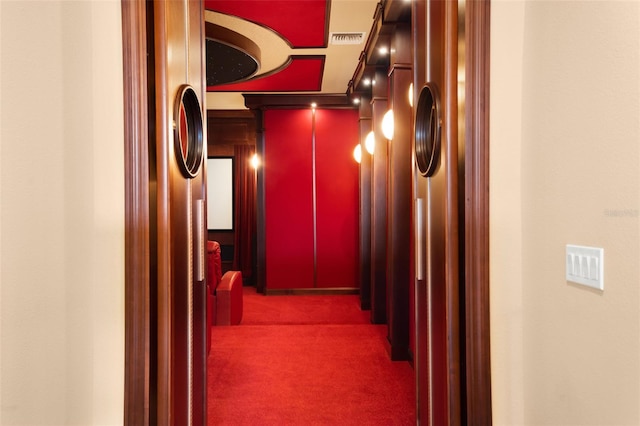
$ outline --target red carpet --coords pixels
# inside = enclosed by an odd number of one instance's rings
[[[240,326],[212,327],[212,349],[209,358],[208,385],[208,425],[415,425],[415,400],[414,373],[408,362],[390,362],[384,346],[386,326],[373,326],[368,321],[369,313],[359,311],[357,296],[268,296],[245,294],[243,322]]]
[[[254,287],[244,287],[244,297],[243,302],[244,308],[242,324],[246,325],[303,324],[370,324],[370,311],[360,311],[359,295],[330,295],[326,296],[304,295],[289,295],[267,296],[257,294]]]

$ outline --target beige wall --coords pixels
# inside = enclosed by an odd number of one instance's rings
[[[124,223],[122,68],[120,1],[53,1],[31,2],[1,0],[0,5],[0,399],[0,425],[121,425],[123,412],[124,328]]]
[[[496,1],[492,2],[491,159],[491,254],[492,366],[494,417],[496,425],[640,425],[640,91],[640,2]],[[603,293],[566,282],[565,277],[565,244],[604,247],[605,272]]]

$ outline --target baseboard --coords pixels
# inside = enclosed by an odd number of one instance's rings
[[[271,295],[275,296],[276,295],[355,295],[359,294],[359,288],[301,288],[297,289],[266,289],[265,293],[267,296]]]

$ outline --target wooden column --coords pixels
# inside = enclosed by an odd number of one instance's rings
[[[383,324],[387,322],[386,273],[386,261],[387,249],[386,245],[387,209],[387,145],[381,129],[381,121],[388,108],[387,94],[388,80],[386,69],[376,69],[371,101],[372,111],[372,126],[375,136],[375,148],[372,160],[371,183],[371,322],[377,324]]]
[[[389,75],[389,108],[393,110],[395,126],[393,139],[389,141],[388,158],[387,253],[387,297],[389,301],[388,333],[389,351],[392,360],[409,360],[409,290],[412,277],[410,244],[411,240],[412,206],[412,162],[411,149],[412,111],[408,97],[409,88],[412,81],[411,54],[411,41],[410,26],[406,24],[398,24],[391,38],[391,52]]]
[[[359,206],[360,218],[360,301],[362,310],[371,310],[371,190],[371,177],[372,157],[366,150],[364,145],[365,139],[368,134],[372,129],[372,109],[370,97],[363,97],[360,102],[359,119],[359,134],[362,151],[362,159],[360,165],[359,181],[360,183],[360,201]]]
[[[464,362],[463,356],[464,334],[461,330],[461,306],[464,302],[464,294],[460,295],[460,277],[464,267],[461,259],[460,244],[461,227],[459,206],[460,188],[459,173],[465,173],[459,168],[458,143],[464,144],[464,139],[458,139],[458,2],[425,1],[413,3],[413,22],[415,29],[414,52],[417,70],[414,76],[418,94],[425,83],[430,83],[440,95],[441,147],[436,157],[437,165],[431,176],[424,177],[418,173],[416,197],[424,199],[425,207],[421,214],[426,225],[422,235],[416,239],[424,239],[424,258],[419,261],[426,266],[424,280],[418,281],[416,305],[417,316],[418,355],[416,359],[418,386],[418,421],[422,423],[455,425],[466,424],[465,412],[462,408],[465,390],[462,385]]]

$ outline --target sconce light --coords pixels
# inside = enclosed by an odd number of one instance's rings
[[[250,159],[250,163],[253,168],[257,170],[260,164],[260,161],[258,156],[256,152]]]
[[[382,121],[382,132],[386,139],[392,140],[394,135],[394,118],[392,109],[389,109],[384,115]]]
[[[353,153],[354,158],[356,162],[360,164],[361,163],[362,155],[362,151],[361,144],[359,144],[355,146]]]
[[[413,83],[410,83],[408,94],[408,98],[409,104],[413,109]]]
[[[373,155],[375,146],[375,136],[373,131],[370,131],[367,135],[365,139],[365,148],[368,153],[372,155]]]

